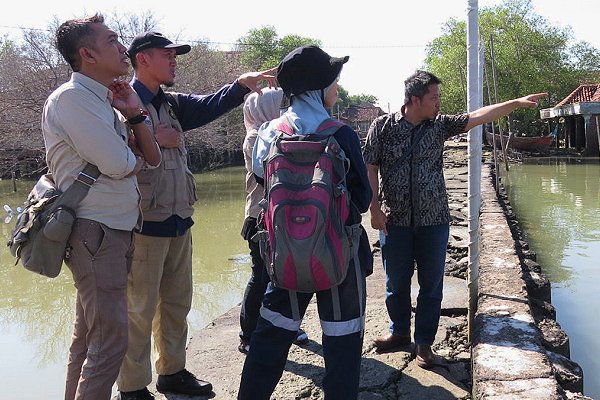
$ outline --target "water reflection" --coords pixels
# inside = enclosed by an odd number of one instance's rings
[[[75,292],[69,270],[65,266],[57,278],[51,279],[36,275],[16,265],[6,246],[0,246],[0,279],[3,283],[0,293],[0,380],[0,399],[12,398],[18,393],[20,399],[61,398],[63,394],[64,371],[74,315]],[[190,314],[191,329],[200,329],[239,302],[250,272],[246,243],[239,234],[242,225],[244,212],[244,169],[236,167],[209,173],[197,175],[199,201],[195,208],[193,232],[193,273],[194,285],[193,308]],[[12,193],[12,182],[0,181],[0,207],[6,204],[14,210],[21,205],[33,182],[18,182],[17,193]],[[6,243],[14,223],[14,219],[8,224],[0,222],[0,236]],[[31,376],[35,376],[39,384],[31,385]],[[232,346],[236,343],[236,338],[232,338]]]
[[[508,175],[503,177],[511,203],[528,242],[538,256],[538,260],[544,272],[552,282],[552,302],[557,311],[557,320],[570,338],[572,358],[584,368],[584,393],[593,398],[600,398],[600,383],[594,378],[600,375],[600,367],[596,361],[600,353],[600,339],[597,334],[600,329],[600,321],[597,317],[597,295],[600,290],[599,267],[596,261],[600,251],[600,165],[597,159],[574,163],[557,160],[545,160],[531,164],[511,165]]]

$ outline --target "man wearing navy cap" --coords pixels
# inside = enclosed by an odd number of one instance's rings
[[[196,199],[195,180],[187,165],[183,132],[205,125],[244,102],[244,96],[251,91],[261,92],[257,85],[266,80],[270,86],[276,82],[270,71],[245,73],[232,83],[226,85],[213,94],[205,95],[164,92],[161,86],[172,87],[175,81],[176,56],[188,53],[192,48],[186,44],[175,44],[158,32],[146,32],[135,37],[127,51],[134,70],[131,85],[139,97],[140,106],[147,115],[145,122],[152,130],[162,152],[163,162],[158,168],[146,167],[137,176],[142,197],[143,225],[141,230],[134,235],[135,247],[132,266],[128,281],[128,304],[129,346],[117,380],[119,391],[118,399],[154,399],[147,387],[152,381],[151,348],[151,336],[153,336],[157,357],[155,365],[158,376],[156,387],[160,393],[169,392],[191,395],[211,394],[212,385],[208,382],[198,379],[186,369],[187,317],[192,302],[192,244],[191,233],[193,206]]]

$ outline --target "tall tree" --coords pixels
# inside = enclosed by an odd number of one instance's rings
[[[278,35],[274,27],[270,26],[263,26],[263,27],[250,29],[246,35],[237,40],[236,45],[236,50],[240,52],[240,60],[241,64],[251,70],[263,70],[277,66],[281,59],[292,50],[297,47],[305,45],[321,45],[320,40],[296,35],[287,35],[281,38]]]
[[[543,102],[549,106],[554,105],[572,91],[582,80],[589,79],[593,71],[598,71],[599,51],[586,43],[578,43],[574,44],[571,29],[554,26],[534,12],[530,0],[505,0],[501,5],[481,9],[479,17],[480,36],[485,50],[485,63],[486,81],[490,85],[492,102],[500,102],[529,93],[547,91],[551,95]],[[466,64],[466,21],[450,19],[445,25],[441,36],[433,40],[428,46],[425,62],[426,68],[443,80],[443,111],[451,113],[464,111],[466,107],[466,85],[467,81]],[[539,117],[537,110],[518,110],[513,113],[517,129],[526,132],[530,130],[531,122]],[[497,73],[497,89],[499,98],[495,100],[492,77],[492,62],[494,62]],[[484,90],[484,102],[488,104],[488,93]],[[492,42],[495,61],[491,56]]]
[[[240,62],[249,69],[258,70],[262,70],[274,67],[291,51],[299,46],[310,45],[322,46],[320,40],[296,35],[287,35],[281,38],[278,35],[274,27],[270,26],[262,26],[264,27],[250,29],[247,34],[239,39],[236,44],[236,48],[240,55]],[[377,101],[377,97],[367,94],[351,95],[340,85],[338,95],[338,100],[332,109],[335,114],[342,113],[351,105],[366,102],[373,104]]]
[[[357,95],[353,95],[349,96],[350,102],[352,104],[358,104],[367,103],[373,105],[379,100],[376,96],[367,94],[359,94]]]

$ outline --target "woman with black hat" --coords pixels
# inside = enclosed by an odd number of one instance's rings
[[[323,390],[327,400],[340,399],[349,400],[357,398],[358,393],[364,326],[364,312],[366,301],[365,277],[372,268],[372,257],[365,231],[361,229],[360,244],[358,248],[358,263],[350,261],[346,277],[340,284],[330,289],[317,292],[317,305],[323,333],[322,338],[325,372],[323,379]],[[286,56],[278,66],[277,79],[290,105],[282,116],[261,127],[253,155],[253,171],[259,179],[264,177],[263,161],[267,156],[278,126],[284,121],[291,126],[296,134],[304,135],[315,133],[320,124],[330,117],[327,111],[337,100],[338,78],[344,63],[348,62],[348,57],[336,58],[330,56],[317,46],[303,46],[294,50]],[[289,350],[313,293],[292,292],[269,284],[265,294],[257,326],[251,338],[250,349],[243,368],[238,399],[269,400],[283,372]],[[346,177],[347,187],[353,204],[345,225],[361,224],[361,214],[367,211],[372,193],[361,151],[358,135],[348,125],[342,125],[333,135],[351,163]],[[292,299],[297,299],[297,304],[292,305]],[[299,311],[299,318],[292,316]]]

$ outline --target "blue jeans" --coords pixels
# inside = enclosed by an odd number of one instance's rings
[[[390,332],[396,335],[405,336],[410,335],[411,303],[411,281],[414,270],[414,262],[416,261],[419,290],[415,315],[415,325],[414,340],[416,344],[429,345],[433,343],[437,331],[441,308],[441,304],[443,293],[443,281],[446,253],[449,234],[449,224],[432,226],[410,227],[387,225],[388,234],[382,247],[382,253],[383,263],[386,274],[386,305],[391,321]]]

